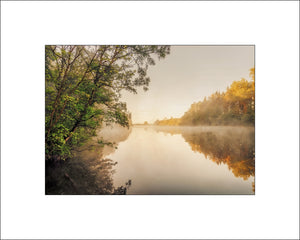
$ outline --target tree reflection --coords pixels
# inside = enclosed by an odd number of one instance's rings
[[[54,195],[61,194],[73,195],[76,194],[82,195],[99,194],[113,194],[115,190],[113,183],[113,168],[117,163],[109,159],[101,159],[100,161],[96,161],[96,159],[84,161],[78,158],[73,158],[72,160],[68,160],[55,162],[46,161],[46,194]]]
[[[227,164],[229,169],[231,170],[236,177],[241,177],[246,181],[250,176],[254,176],[255,172],[254,145],[254,131],[241,131],[231,129],[225,132],[200,132],[192,134],[186,133],[188,132],[183,132],[182,135],[186,141],[191,146],[192,150],[204,154],[206,158],[208,158],[218,164]]]
[[[255,156],[254,133],[254,128],[242,127],[177,127],[171,127],[167,128],[156,128],[156,130],[172,134],[181,134],[182,136],[194,152],[198,152],[204,155],[204,156],[217,164],[226,164],[230,170],[231,170],[235,177],[240,177],[246,180],[251,176],[255,176]],[[254,193],[255,187],[253,182],[252,187]]]
[[[67,195],[85,195],[116,194],[125,194],[131,185],[131,180],[124,182],[125,186],[114,186],[113,176],[115,172],[114,166],[118,163],[114,161],[104,157],[115,151],[118,143],[126,140],[131,132],[131,130],[121,129],[114,127],[114,129],[107,129],[107,133],[98,134],[103,139],[100,141],[96,138],[92,139],[83,146],[80,147],[73,150],[73,157],[64,161],[46,161],[46,195],[58,195],[62,194]],[[101,144],[101,142],[111,142],[111,144]]]

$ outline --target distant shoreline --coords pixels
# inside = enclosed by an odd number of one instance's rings
[[[255,127],[255,125],[249,125],[251,124],[247,125],[163,125],[147,124],[148,125],[142,124],[132,124],[132,127],[140,127],[138,126],[145,127]]]

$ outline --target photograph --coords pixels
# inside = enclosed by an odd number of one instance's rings
[[[1,200],[1,239],[299,239],[299,82],[299,1],[1,1]]]
[[[45,45],[45,195],[213,195],[255,195],[255,45]]]

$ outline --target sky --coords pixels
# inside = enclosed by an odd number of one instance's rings
[[[249,79],[249,69],[254,67],[254,46],[171,46],[171,53],[161,60],[155,59],[157,63],[153,66],[149,66],[148,75],[151,79],[148,91],[138,90],[138,94],[123,92],[121,100],[127,103],[127,110],[132,113],[132,120],[134,124],[147,122],[152,123],[158,119],[160,120],[165,118],[176,117],[181,117],[189,108],[192,103],[200,101],[217,91],[223,92],[233,81],[237,81],[242,78]]]

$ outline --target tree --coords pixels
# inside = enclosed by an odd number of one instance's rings
[[[226,93],[225,98],[228,102],[230,102],[234,109],[236,114],[241,114],[241,112],[246,113],[248,108],[251,103],[252,99],[252,96],[254,96],[254,91],[253,84],[244,79],[243,79],[239,81],[235,81],[231,84],[230,88],[228,88]]]
[[[72,148],[95,134],[95,130],[104,122],[114,122],[124,126],[128,126],[129,122],[128,118],[129,114],[126,110],[126,104],[120,101],[121,91],[125,90],[133,93],[137,93],[137,87],[142,87],[146,91],[149,84],[150,79],[147,75],[148,66],[156,64],[152,56],[157,56],[160,60],[170,53],[170,46],[145,46],[141,45],[135,46],[77,46],[73,45],[61,46],[53,46],[47,45],[45,48],[45,78],[46,82],[45,111],[45,131],[46,159],[52,159],[54,158],[65,159],[70,156]]]
[[[166,118],[162,120],[156,120],[154,124],[156,125],[163,126],[178,126],[180,123],[180,118],[174,118],[172,117],[169,119]]]
[[[226,92],[220,93],[221,92],[216,92],[207,98],[205,97],[203,101],[200,101],[192,104],[189,109],[181,118],[180,124],[183,125],[219,125],[254,124],[255,116],[254,103],[255,99],[255,91],[254,76],[255,70],[253,67],[250,71],[251,82],[244,79],[242,79],[239,81],[235,81],[228,87]]]

